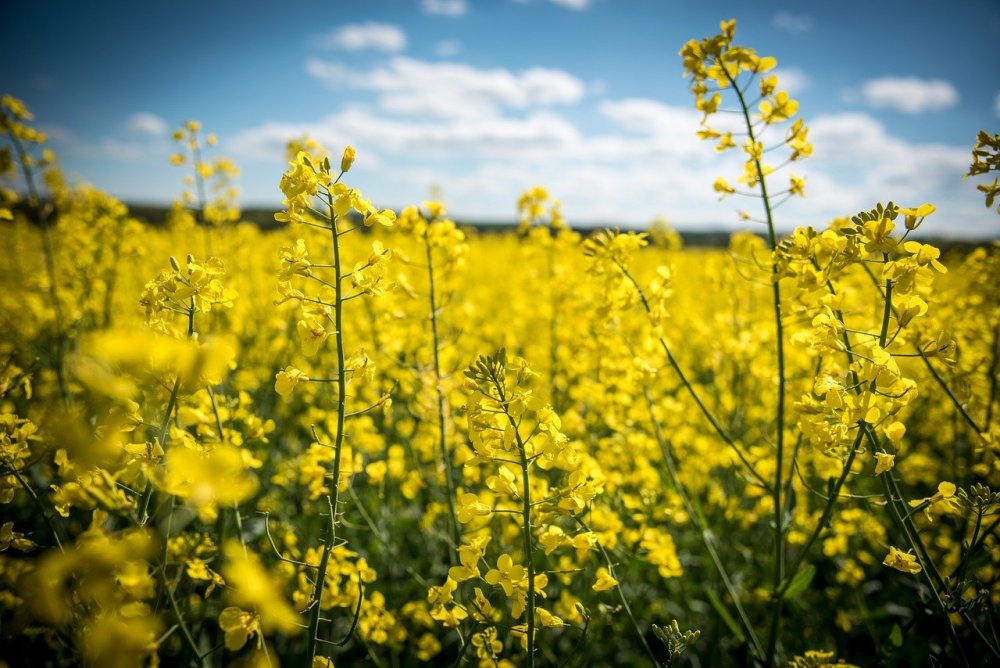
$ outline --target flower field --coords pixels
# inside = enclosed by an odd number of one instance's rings
[[[67,183],[25,105],[6,96],[0,110],[5,188],[0,213],[6,260],[0,267],[0,657],[6,665],[349,666],[889,665],[995,665],[1000,663],[1000,381],[1000,245],[946,256],[911,233],[946,233],[931,204],[885,202],[781,236],[775,229],[776,206],[807,187],[790,169],[813,152],[805,125],[766,58],[734,43],[735,24],[724,21],[717,36],[690,42],[681,50],[707,148],[743,155],[745,170],[716,180],[719,195],[750,194],[749,232],[734,234],[727,249],[684,248],[674,230],[574,232],[553,194],[534,186],[517,203],[518,231],[477,231],[454,223],[442,202],[423,202],[397,212],[378,205],[388,195],[351,188],[352,147],[329,153],[306,137],[289,145],[289,170],[275,176],[286,199],[272,231],[242,222],[231,183],[237,167],[215,155],[214,138],[193,121],[175,131],[177,165],[188,185],[164,226],[146,225],[106,192]],[[972,173],[996,170],[997,138],[981,133]],[[743,112],[718,122],[720,108]]]

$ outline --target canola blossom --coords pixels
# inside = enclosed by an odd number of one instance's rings
[[[108,193],[68,181],[25,103],[7,95],[0,100],[0,222],[9,258],[0,273],[0,661],[8,665],[197,666],[472,665],[476,666],[651,665],[843,666],[1000,664],[1000,243],[949,253],[912,233],[947,226],[931,203],[881,203],[781,235],[779,203],[809,194],[808,180],[790,170],[814,154],[802,108],[782,86],[775,59],[735,43],[735,22],[722,21],[719,34],[684,44],[679,51],[710,154],[734,152],[743,166],[707,184],[720,196],[753,198],[740,218],[757,226],[732,236],[726,249],[682,248],[682,237],[661,218],[647,230],[576,231],[549,189],[533,185],[514,203],[518,227],[489,233],[460,224],[438,200],[414,203],[397,212],[380,204],[391,193],[361,193],[351,182],[355,148],[331,153],[306,136],[289,143],[276,230],[242,222],[234,188],[239,171],[196,120],[172,133],[183,187],[163,226],[148,225]],[[969,174],[997,171],[997,137],[979,133]],[[995,183],[979,186],[991,208],[999,192]]]

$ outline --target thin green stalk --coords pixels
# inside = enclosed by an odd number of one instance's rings
[[[112,323],[113,311],[114,295],[118,277],[121,248],[124,236],[124,232],[125,220],[121,218],[117,219],[116,232],[112,248],[112,263],[105,275],[105,288],[103,309],[102,326],[104,329],[108,329]]]
[[[775,517],[774,560],[773,588],[776,593],[784,580],[785,568],[785,553],[784,540],[785,528],[781,498],[784,461],[784,415],[786,383],[784,344],[784,330],[782,320],[782,300],[776,264],[772,264],[772,293],[775,318],[778,392],[776,414],[776,455],[775,478],[772,492]],[[771,204],[768,194],[765,175],[759,157],[753,156],[753,162],[758,176],[765,213],[771,251],[777,250],[777,240]],[[756,137],[749,113],[749,108],[742,91],[726,67],[722,67],[738,99],[747,130],[749,143],[756,144]],[[771,626],[774,632],[769,639],[766,666],[774,665],[777,637],[777,622]],[[780,617],[781,600],[780,596],[775,603],[776,617]]]
[[[524,553],[528,575],[527,608],[527,655],[526,666],[530,668],[534,667],[535,631],[535,571],[533,561],[533,549],[529,468],[529,462],[526,451],[526,446],[519,431],[517,422],[509,412],[506,398],[502,383],[495,375],[493,379],[501,406],[514,432],[519,455],[522,474],[523,529]]]
[[[956,409],[968,425],[979,434],[985,431],[969,414],[965,408],[953,392],[946,381],[932,365],[930,359],[922,349],[914,342],[914,348],[935,380],[946,394]],[[863,264],[863,268],[879,290],[884,295],[878,280],[868,266]],[[892,312],[895,314],[895,307]]]
[[[1000,385],[1000,325],[996,325],[993,331],[992,356],[990,367],[988,372],[990,380],[990,387],[987,404],[987,409],[985,420],[984,431],[988,430],[992,422],[994,405]]]
[[[955,576],[959,569],[963,569],[972,556],[975,550],[977,550],[987,537],[991,535],[1000,525],[1000,514],[996,519],[987,526],[987,528],[980,533],[978,540],[971,541],[969,549],[967,550],[955,572],[949,578],[949,580],[954,580]],[[963,574],[958,581],[964,580],[964,569]]]
[[[783,596],[799,567],[807,556],[810,549],[822,532],[832,513],[839,497],[839,493],[852,469],[853,463],[858,453],[861,441],[864,436],[864,421],[858,421],[858,433],[853,443],[840,475],[831,490],[818,522],[796,558],[788,569],[792,577],[785,580],[776,590],[775,595],[779,597]]]
[[[705,404],[683,371],[666,342],[663,338],[659,338],[660,345],[667,357],[668,361],[687,391],[717,434],[733,451],[759,485],[767,489],[768,485],[736,444],[732,437],[724,430],[719,422]],[[622,273],[634,286],[647,313],[651,315],[652,311],[644,291],[631,273],[621,264],[616,261],[616,265]]]
[[[157,571],[160,578],[161,585],[168,598],[177,624],[180,628],[189,648],[196,658],[198,664],[204,666],[205,664],[204,659],[201,655],[197,644],[179,608],[177,601],[166,577],[165,568],[165,564],[161,564]]]
[[[776,592],[785,576],[785,531],[781,500],[781,478],[784,466],[785,420],[785,330],[781,320],[781,282],[778,277],[778,265],[772,262],[771,269],[773,276],[771,283],[771,291],[774,303],[774,323],[777,346],[778,370],[778,394],[776,414],[777,432],[775,442],[775,456],[776,462],[773,488],[775,521],[774,534],[774,588]],[[778,238],[774,228],[774,215],[771,209],[771,201],[767,194],[767,181],[759,158],[755,156],[753,162],[760,180],[760,192],[767,224],[767,232],[772,252],[778,249]],[[750,110],[742,91],[725,66],[721,69],[726,74],[739,102],[750,143],[755,145],[757,141],[750,118]],[[767,663],[771,665],[774,661],[774,652],[769,647],[768,652]]]
[[[333,259],[335,278],[335,298],[334,309],[335,343],[337,359],[337,431],[335,437],[331,491],[327,496],[329,511],[329,520],[326,530],[326,538],[314,588],[308,635],[307,655],[310,661],[315,657],[319,638],[319,630],[322,597],[325,586],[325,577],[331,553],[335,546],[337,538],[337,511],[339,507],[339,492],[341,473],[341,464],[346,416],[346,384],[347,378],[343,332],[343,304],[342,271],[338,225],[332,194],[328,190],[326,194],[333,251]]]
[[[941,599],[928,571],[926,555],[917,550],[920,561],[923,565],[921,572],[939,609],[940,609],[950,635],[965,666],[970,665],[961,642],[953,625],[946,607]],[[902,531],[910,545],[916,549],[914,538],[906,521],[899,511],[896,505],[898,497],[894,497],[888,476],[880,476],[888,506],[891,511],[891,515]],[[869,440],[873,448],[877,446],[874,437],[869,434]]]
[[[653,651],[646,640],[644,635],[635,618],[620,583],[614,573],[614,567],[610,557],[601,542],[597,539],[596,543],[598,548],[607,564],[610,576],[616,580],[615,587],[623,608],[633,627],[643,647],[653,666],[657,667],[660,665]],[[573,519],[586,531],[593,533],[590,528],[581,518],[573,516]]]
[[[753,627],[741,603],[735,587],[716,549],[712,532],[696,510],[679,475],[679,471],[668,442],[664,436],[659,422],[654,413],[652,400],[648,388],[644,388],[644,393],[650,418],[654,429],[654,435],[660,447],[669,475],[689,517],[699,530],[699,535],[731,599],[751,643],[751,650],[759,657],[763,657],[764,653]]]
[[[171,390],[167,407],[160,426],[159,435],[160,447],[165,450],[169,435],[169,424],[176,408],[181,382],[179,373]],[[151,481],[147,480],[146,487],[140,504],[142,509],[140,516],[140,526],[145,526],[150,518],[149,509],[154,492],[154,487]],[[194,335],[195,304],[192,296],[188,313],[188,339]]]
[[[7,467],[22,487],[28,494],[38,511],[49,528],[51,533],[60,552],[65,552],[62,540],[55,524],[52,519],[48,514],[44,505],[33,488],[24,478],[19,470],[11,463],[5,462]]]
[[[196,221],[202,224],[204,232],[204,237],[206,261],[212,254],[212,249],[210,231],[204,216],[204,213],[207,200],[204,181],[202,177],[200,168],[202,163],[201,152],[197,141],[194,141],[192,149],[196,188],[198,200],[198,209],[196,213]]]
[[[37,214],[42,240],[44,261],[48,282],[49,297],[52,304],[55,319],[56,359],[56,373],[60,394],[64,402],[69,401],[69,396],[64,363],[65,352],[64,329],[64,319],[57,291],[57,280],[54,255],[49,227],[50,219],[43,207],[34,179],[34,173],[30,166],[30,157],[16,133],[9,132],[29,193],[29,202]]]
[[[559,414],[563,407],[557,384],[558,353],[557,344],[558,323],[557,318],[557,301],[555,295],[555,250],[556,236],[550,236],[547,252],[548,266],[549,306],[550,315],[549,320],[549,378],[551,402],[554,410]]]
[[[430,316],[433,344],[433,355],[435,390],[437,401],[437,412],[440,455],[445,472],[449,513],[449,531],[455,549],[461,544],[458,518],[455,506],[455,485],[453,477],[453,465],[451,453],[448,446],[445,414],[446,398],[443,390],[439,351],[440,343],[437,318],[438,312],[433,256],[429,235],[429,220],[424,230],[424,237],[429,285]],[[456,565],[456,554],[454,548],[448,551],[450,564]]]

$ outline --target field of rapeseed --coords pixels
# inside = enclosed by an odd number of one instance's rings
[[[539,186],[523,194],[518,233],[477,233],[454,224],[442,203],[425,202],[395,213],[350,186],[354,149],[329,154],[306,138],[291,144],[275,232],[241,222],[230,181],[237,168],[213,153],[214,138],[192,121],[174,133],[188,188],[162,228],[141,223],[115,198],[87,186],[68,186],[25,105],[5,96],[1,111],[4,262],[0,266],[0,661],[8,665],[177,666],[640,665],[983,665],[1000,663],[1000,395],[1000,246],[945,258],[910,232],[937,224],[932,204],[872,202],[872,208],[780,237],[771,215],[783,199],[803,195],[805,182],[788,170],[812,153],[807,126],[773,74],[774,60],[733,43],[735,24],[725,21],[718,36],[686,43],[681,52],[708,143],[746,156],[744,173],[718,177],[716,191],[757,195],[760,210],[744,215],[767,234],[735,234],[727,250],[682,249],[676,232],[657,224],[647,234],[606,230],[584,237],[565,222],[558,202]],[[996,170],[999,138],[982,133],[971,172]],[[712,127],[721,108],[741,110],[736,130]],[[997,186],[982,186],[991,207]]]

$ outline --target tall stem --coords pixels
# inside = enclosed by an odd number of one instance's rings
[[[430,315],[433,343],[433,357],[435,389],[437,400],[437,411],[440,455],[445,472],[449,513],[449,529],[453,545],[456,549],[460,543],[459,525],[455,505],[455,486],[453,476],[453,467],[451,454],[447,441],[445,412],[446,400],[442,383],[439,349],[440,343],[437,318],[438,310],[436,298],[436,288],[432,249],[429,237],[429,221],[424,231],[424,240],[429,283]],[[455,550],[448,550],[451,564],[455,565]]]
[[[698,529],[703,543],[731,599],[751,644],[751,650],[759,657],[764,655],[753,626],[740,601],[738,594],[715,546],[713,533],[697,511],[680,477],[678,466],[673,456],[670,445],[663,434],[661,426],[654,413],[652,400],[648,388],[644,388],[644,395],[657,442],[660,447],[669,475],[689,517]]]
[[[43,206],[36,186],[30,158],[23,144],[14,132],[9,132],[29,193],[29,202],[37,215],[41,233],[44,261],[48,282],[48,291],[54,315],[55,337],[56,374],[60,394],[64,402],[69,400],[64,361],[65,355],[65,344],[64,319],[57,289],[57,279],[54,254],[50,231],[50,218]]]
[[[719,437],[732,449],[750,474],[761,487],[767,488],[767,483],[756,470],[728,433],[724,430],[719,422],[706,405],[687,377],[664,339],[660,337],[659,342],[671,366],[681,381],[687,391]],[[651,314],[652,310],[644,291],[629,271],[622,264],[615,262],[618,268],[634,287],[647,314]]]
[[[503,384],[498,378],[494,377],[494,382],[502,408],[513,430],[520,459],[522,474],[522,498],[524,555],[528,575],[527,608],[527,655],[526,664],[527,668],[533,668],[534,664],[535,632],[535,571],[533,561],[533,544],[532,533],[529,467],[530,463],[526,451],[526,445],[521,436],[518,427],[517,422],[509,412]]]
[[[776,517],[775,540],[775,567],[774,580],[776,588],[784,578],[783,518],[781,514],[781,478],[783,474],[784,442],[784,410],[786,385],[785,377],[784,330],[782,320],[782,309],[780,283],[777,273],[777,265],[772,263],[772,293],[774,308],[777,354],[777,373],[778,393],[776,411],[776,458],[777,462],[773,492]],[[759,158],[754,157],[753,162],[759,179],[769,238],[769,244],[773,253],[777,248],[777,239],[772,210],[767,188],[766,178]],[[738,98],[748,134],[749,141],[756,145],[756,137],[748,106],[742,92],[731,77],[730,80]]]
[[[328,190],[326,194],[333,251],[333,268],[335,275],[334,287],[335,291],[335,343],[337,359],[337,428],[334,447],[334,462],[332,475],[331,490],[327,497],[329,519],[326,529],[326,538],[314,588],[308,635],[308,646],[307,651],[310,661],[316,656],[321,609],[322,597],[325,586],[325,578],[331,553],[335,546],[337,538],[337,514],[339,503],[339,492],[341,473],[341,463],[346,415],[346,384],[345,351],[343,335],[343,296],[342,281],[343,275],[340,251],[338,223],[331,194]]]
[[[777,352],[776,451],[775,477],[772,492],[775,519],[774,540],[773,592],[777,592],[784,579],[785,561],[784,534],[785,530],[782,501],[782,480],[784,464],[784,414],[786,382],[784,343],[784,330],[782,320],[782,304],[779,278],[776,263],[772,263],[772,294],[774,310]],[[776,251],[777,241],[772,209],[768,194],[766,180],[759,157],[752,156],[760,186],[771,251]],[[724,71],[737,96],[751,145],[756,145],[756,137],[746,101],[741,90],[727,68],[723,66]],[[779,624],[775,622],[772,626],[773,632],[769,639],[766,665],[774,665],[777,639],[776,635]],[[782,601],[780,597],[775,600],[776,616],[780,618]]]

